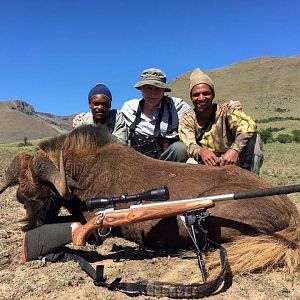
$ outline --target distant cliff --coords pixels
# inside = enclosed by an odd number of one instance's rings
[[[20,100],[11,100],[6,102],[8,107],[11,107],[11,109],[15,109],[21,112],[29,115],[33,115],[35,112],[35,111],[32,105],[30,105],[24,101]]]
[[[72,130],[72,120],[74,115],[68,116],[58,116],[47,113],[36,112],[33,106],[22,100],[16,99],[5,101],[0,101],[0,143],[5,143],[18,142],[22,141],[24,137],[28,138],[30,140],[38,139],[55,136]]]

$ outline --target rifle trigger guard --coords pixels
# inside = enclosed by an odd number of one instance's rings
[[[98,218],[97,218],[95,223],[99,226],[100,226],[97,230],[98,234],[100,237],[104,237],[108,236],[111,232],[111,227],[107,228],[102,227],[103,223],[103,222],[105,215],[103,212],[104,211],[99,211],[98,214]]]
[[[112,229],[111,227],[107,228],[101,227],[102,228],[98,228],[98,233],[100,237],[106,237],[110,234]]]

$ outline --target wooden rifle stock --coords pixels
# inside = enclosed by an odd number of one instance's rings
[[[195,198],[197,199],[178,200],[174,201],[160,202],[145,204],[133,205],[126,209],[113,210],[109,209],[97,212],[97,215],[90,220],[85,224],[78,227],[74,232],[72,239],[74,245],[85,246],[87,237],[95,230],[99,228],[108,228],[125,224],[132,223],[161,218],[174,216],[180,214],[190,211],[202,208],[209,208],[215,205],[213,201],[209,199],[205,200],[202,198]]]

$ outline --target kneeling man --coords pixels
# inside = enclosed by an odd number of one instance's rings
[[[254,121],[241,110],[233,107],[226,103],[221,105],[213,103],[215,92],[214,83],[210,77],[197,68],[191,73],[190,80],[190,95],[194,108],[189,110],[182,115],[179,124],[179,135],[181,140],[187,145],[189,157],[200,163],[211,166],[220,166],[236,164],[257,174],[258,174],[263,161],[262,144],[260,139],[256,132],[256,125]]]

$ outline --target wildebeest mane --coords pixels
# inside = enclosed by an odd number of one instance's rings
[[[58,149],[72,151],[72,150],[79,151],[92,151],[96,148],[109,144],[116,142],[116,139],[111,135],[106,126],[101,124],[97,125],[86,125],[76,128],[69,133],[63,134],[43,141],[39,144],[39,148],[46,152],[54,152],[58,150]]]

